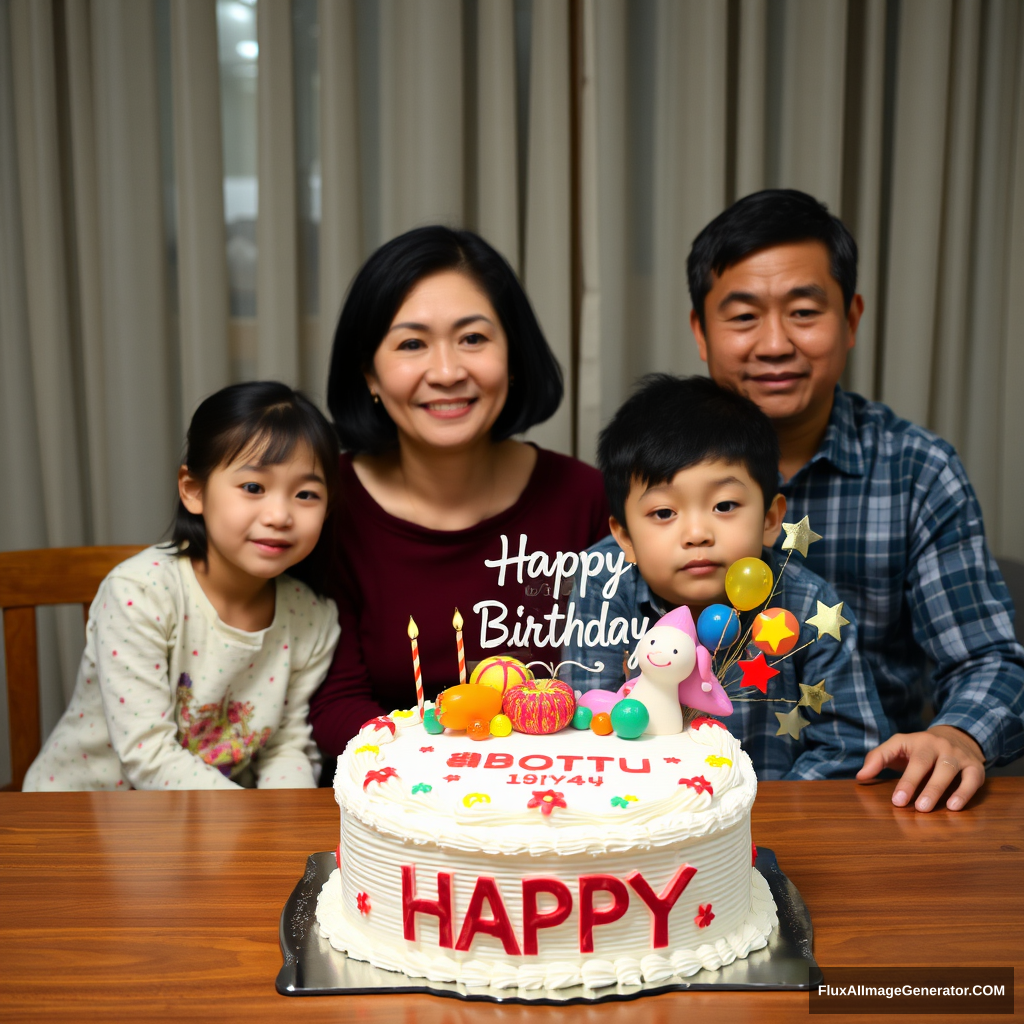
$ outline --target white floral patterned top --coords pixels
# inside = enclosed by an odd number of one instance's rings
[[[327,672],[340,631],[334,603],[284,574],[276,579],[275,619],[267,629],[249,633],[224,624],[197,582],[190,560],[153,546],[117,566],[104,580],[90,609],[85,648],[71,702],[26,775],[24,790],[86,790],[234,788],[240,784],[264,787],[314,787],[318,782],[319,756],[310,736],[307,702]]]

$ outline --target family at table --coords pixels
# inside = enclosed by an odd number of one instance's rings
[[[439,226],[415,229],[386,243],[368,259],[352,283],[337,325],[327,385],[331,422],[300,393],[274,381],[233,385],[205,399],[190,423],[172,536],[122,563],[104,581],[90,611],[86,644],[72,701],[25,778],[25,790],[315,787],[364,721],[416,702],[406,631],[411,616],[418,625],[418,662],[427,699],[454,682],[453,608],[474,624],[485,614],[508,642],[485,650],[480,629],[465,629],[465,658],[472,663],[497,652],[552,663],[597,654],[556,617],[613,591],[621,622],[654,622],[683,603],[697,615],[726,599],[726,571],[738,558],[761,557],[774,568],[799,623],[818,620],[818,640],[779,665],[779,694],[795,696],[785,717],[768,701],[746,700],[729,720],[762,778],[873,778],[886,768],[901,773],[891,800],[899,807],[963,809],[985,780],[985,769],[1024,755],[1024,652],[1014,639],[1012,601],[985,540],[980,507],[955,450],[929,431],[838,385],[865,306],[856,290],[857,247],[847,228],[813,197],[791,190],[766,190],[739,200],[710,222],[693,241],[687,267],[691,309],[679,308],[679,345],[688,324],[710,378],[646,377],[600,436],[599,469],[516,438],[551,417],[564,399],[563,376],[515,272],[484,238]],[[589,552],[604,568],[590,580],[494,566],[523,543],[548,567],[556,552]],[[603,675],[569,667],[575,688],[617,690],[632,672],[621,660],[621,637],[603,651]],[[808,721],[793,706],[804,691],[818,694]]]

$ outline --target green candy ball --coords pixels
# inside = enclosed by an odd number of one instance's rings
[[[571,723],[574,728],[580,730],[584,730],[589,729],[593,714],[589,708],[582,706],[577,706]]]
[[[635,739],[641,737],[649,722],[649,712],[644,704],[634,699],[624,698],[613,706],[610,713],[612,727],[618,737],[624,739]]]
[[[424,713],[424,727],[428,734],[437,735],[444,732],[444,726],[437,720],[435,710],[433,709],[427,709]]]

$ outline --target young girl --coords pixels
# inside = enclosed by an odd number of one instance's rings
[[[170,545],[151,547],[117,566],[102,583],[90,610],[86,644],[72,701],[27,774],[24,790],[63,790],[273,787],[312,787],[318,783],[319,760],[307,720],[309,698],[326,674],[339,634],[336,607],[284,571],[310,569],[300,564],[314,551],[337,484],[337,444],[331,426],[305,397],[280,383],[258,382],[230,386],[206,399],[196,411],[187,435],[185,464],[179,469],[179,498]]]

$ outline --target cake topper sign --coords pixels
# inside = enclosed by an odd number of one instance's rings
[[[605,553],[588,551],[572,552],[558,551],[552,558],[544,551],[527,552],[528,539],[526,534],[519,534],[519,552],[510,556],[508,535],[501,534],[502,554],[500,558],[484,560],[485,567],[498,569],[498,586],[504,586],[508,567],[516,566],[516,581],[524,584],[524,567],[529,578],[554,577],[552,592],[556,599],[560,595],[563,582],[571,583],[579,572],[580,597],[585,597],[588,581],[600,575],[605,568],[611,575],[602,590],[602,597],[608,601],[615,596],[622,575],[634,566],[626,561],[624,552],[620,550],[616,556],[611,552]]]
[[[644,635],[649,625],[649,619],[608,618],[609,603],[616,595],[621,579],[633,566],[625,560],[625,552],[559,551],[552,556],[543,551],[530,551],[527,534],[519,534],[518,553],[511,554],[508,535],[501,534],[501,557],[485,560],[485,566],[498,570],[498,586],[502,588],[511,569],[518,584],[526,584],[527,579],[551,580],[552,608],[537,621],[533,614],[526,614],[523,604],[516,607],[517,620],[510,626],[506,624],[510,608],[501,601],[487,600],[476,603],[472,610],[480,616],[480,647],[485,650],[507,646],[527,648],[552,647],[561,648],[572,642],[585,647],[629,646]],[[564,588],[567,593],[575,582],[580,598],[586,596],[588,583],[607,572],[609,576],[601,589],[602,603],[598,619],[584,620],[576,616],[575,601],[570,600],[564,614],[558,605]]]

